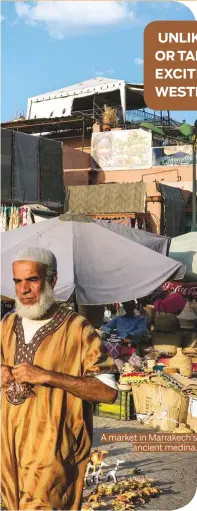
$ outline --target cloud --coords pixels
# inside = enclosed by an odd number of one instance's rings
[[[140,66],[143,65],[144,61],[142,58],[136,57],[134,60],[135,64]]]
[[[107,77],[105,76],[110,76],[114,74],[114,70],[109,68],[103,69],[105,70],[101,70],[94,68],[92,68],[91,73],[90,71],[91,76],[95,76],[99,77],[103,76]]]
[[[108,67],[105,71],[106,74],[109,75],[113,75],[114,74],[114,70],[109,68]]]
[[[6,17],[2,15],[0,15],[0,22],[4,22],[2,21],[6,20]]]
[[[197,18],[197,6],[196,1],[192,1],[178,0],[179,4],[188,7],[188,9],[190,9],[196,20]]]
[[[47,29],[50,35],[60,39],[71,34],[86,33],[90,30],[95,28],[112,27],[131,22],[135,20],[135,15],[131,7],[128,2],[110,1],[100,2],[96,1],[64,2],[60,1],[50,2],[31,2],[31,6],[28,2],[15,2],[15,7],[18,17],[28,23],[40,25]]]

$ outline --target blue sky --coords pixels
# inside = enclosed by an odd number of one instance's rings
[[[26,113],[28,97],[48,92],[98,76],[105,76],[111,78],[124,79],[131,82],[143,82],[143,32],[146,25],[152,21],[163,20],[195,20],[192,12],[185,6],[177,2],[162,3],[156,2],[46,2],[16,2],[2,1],[1,5],[2,37],[2,108],[1,115],[2,121],[10,120],[21,112]],[[173,112],[173,116],[179,120],[185,119],[192,124],[197,117],[197,112]]]

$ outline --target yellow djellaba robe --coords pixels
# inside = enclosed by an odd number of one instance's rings
[[[91,447],[92,435],[92,405],[60,389],[45,385],[35,385],[33,389],[35,395],[27,398],[20,404],[11,404],[3,391],[2,400],[2,498],[7,510],[35,510],[39,509],[58,510],[79,510],[81,505],[84,475]],[[38,330],[29,344],[25,344],[22,320],[14,313],[3,318],[2,325],[2,363],[9,366],[26,361],[42,367],[45,369],[79,377],[99,373],[116,372],[113,359],[103,349],[102,342],[92,326],[85,318],[69,311],[63,306],[59,306],[52,320]]]

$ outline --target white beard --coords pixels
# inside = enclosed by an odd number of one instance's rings
[[[45,284],[44,289],[40,296],[40,300],[39,302],[32,305],[26,305],[22,304],[18,298],[16,297],[15,301],[16,307],[16,312],[18,316],[22,318],[26,318],[34,320],[42,318],[51,307],[55,301],[55,297],[54,292],[52,288],[48,282],[46,280]]]

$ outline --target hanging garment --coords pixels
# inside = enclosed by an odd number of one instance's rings
[[[26,208],[27,212],[27,216],[26,217],[27,221],[27,225],[31,225],[33,223],[31,213],[31,208],[29,207]]]
[[[12,225],[12,229],[15,229],[19,227],[19,209],[16,207],[14,207],[13,216]]]
[[[19,212],[19,227],[21,227],[23,223],[23,209],[24,208],[20,207]]]
[[[2,231],[3,232],[7,231],[7,210],[6,206],[4,207],[3,216]]]
[[[27,224],[27,208],[24,208],[23,206],[22,211],[22,226],[26,226]]]
[[[13,222],[13,217],[14,209],[12,206],[10,210],[10,214],[9,221],[8,230],[12,230]]]
[[[0,210],[0,232],[3,232],[3,215],[4,211],[2,207]]]
[[[172,238],[176,237],[185,233],[185,202],[182,194],[180,189],[170,186],[159,183],[159,189],[163,198],[164,204],[164,234]],[[173,215],[171,214],[173,210]]]

